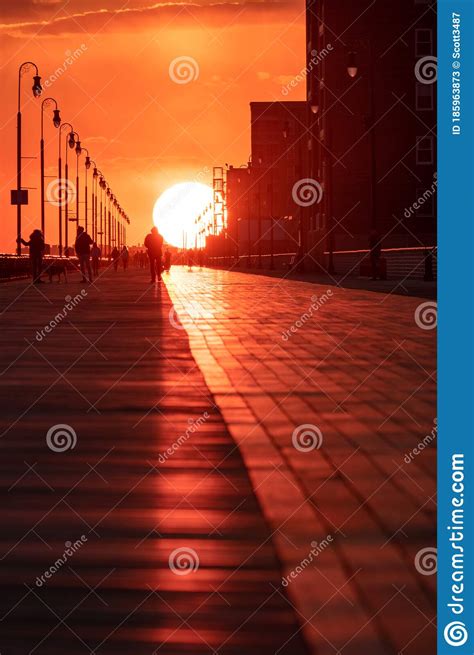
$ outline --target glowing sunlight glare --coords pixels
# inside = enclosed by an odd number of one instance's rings
[[[174,246],[192,248],[202,245],[203,234],[199,238],[199,233],[203,231],[203,227],[211,220],[211,214],[210,207],[212,203],[213,191],[209,186],[198,182],[184,182],[173,185],[163,192],[156,202],[153,209],[153,221],[163,236],[166,242]],[[201,221],[196,220],[202,215]],[[205,214],[206,207],[208,210]]]

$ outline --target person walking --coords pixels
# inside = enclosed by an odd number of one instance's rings
[[[110,254],[110,258],[112,261],[114,266],[114,270],[117,271],[120,258],[120,253],[119,251],[115,246]]]
[[[120,256],[121,258],[124,271],[126,271],[128,266],[129,256],[129,252],[126,246],[123,246]]]
[[[371,230],[369,237],[369,244],[372,280],[377,280],[377,276],[379,272],[381,253],[381,240],[376,230]]]
[[[144,244],[147,250],[150,266],[151,279],[149,283],[154,283],[156,279],[161,280],[162,264],[161,262],[162,256],[163,236],[158,231],[157,227],[153,227],[145,239]]]
[[[77,234],[74,247],[77,256],[78,256],[80,268],[82,275],[82,282],[87,282],[92,283],[92,273],[90,259],[90,249],[93,241],[89,234],[85,231],[83,227],[79,226],[77,229]],[[85,276],[87,271],[88,278]]]
[[[164,256],[164,265],[163,267],[166,272],[169,272],[171,267],[171,254],[170,249],[166,248]]]
[[[94,277],[97,277],[99,275],[99,271],[101,254],[101,250],[98,246],[96,242],[94,242],[91,250],[92,268]]]
[[[44,283],[41,279],[42,265],[43,256],[45,248],[45,242],[41,230],[35,229],[31,234],[28,242],[21,238],[17,240],[20,243],[28,247],[29,247],[29,256],[31,261],[33,282],[35,284]]]

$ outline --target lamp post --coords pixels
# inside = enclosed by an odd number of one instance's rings
[[[40,150],[40,166],[41,188],[41,230],[43,234],[43,238],[45,238],[45,170],[44,147],[44,109],[51,106],[53,102],[55,107],[53,111],[53,124],[56,129],[60,128],[61,122],[60,114],[56,100],[52,98],[47,98],[42,101],[41,108],[41,127]]]
[[[92,163],[95,168],[95,163],[91,160],[89,152],[87,148],[83,148],[87,153],[85,161],[85,231],[88,232],[88,175],[88,171],[91,167]]]
[[[33,66],[35,70],[35,74],[33,80],[32,92],[34,97],[38,97],[42,94],[41,78],[39,74],[37,65],[32,62],[25,62],[20,65],[18,75],[18,98],[17,121],[17,193],[16,201],[17,205],[17,244],[16,251],[17,255],[21,255],[21,234],[22,212],[22,199],[21,195],[22,187],[22,125],[21,102],[21,77]]]
[[[298,244],[297,263],[296,270],[299,272],[305,272],[305,258],[306,254],[305,239],[303,204],[299,207],[298,234]],[[307,125],[305,125],[305,131],[303,135],[297,138],[295,134],[295,141],[294,146],[296,151],[296,155],[298,166],[298,175],[303,178],[305,174],[305,167],[308,163],[305,152],[302,145],[306,141],[305,137],[307,132]],[[290,125],[288,121],[285,122],[282,135],[285,140],[289,137],[290,129]],[[311,136],[307,142],[308,152],[311,144]]]
[[[369,112],[367,119],[367,129],[370,141],[369,143],[370,155],[370,207],[369,212],[371,229],[375,230],[377,225],[376,210],[376,151],[375,118],[376,114],[375,99],[375,79],[374,60],[372,50],[372,46],[370,41],[365,41],[360,44],[367,49],[368,57]],[[354,78],[357,76],[359,68],[357,60],[357,54],[354,50],[348,53],[347,70],[349,77]]]
[[[62,163],[61,140],[61,136],[64,128],[67,127],[70,131],[69,141],[71,139],[71,135],[73,132],[73,126],[69,123],[64,123],[59,127],[58,134],[58,172],[59,192],[58,205],[59,215],[58,219],[59,221],[58,227],[59,241],[59,255],[62,256],[63,252],[63,246],[62,237],[63,233],[62,226],[62,210],[63,202],[62,191],[63,187],[62,172]],[[66,194],[65,199],[67,203],[69,189],[66,183]]]
[[[79,175],[78,160],[82,150],[79,134],[75,131],[71,132],[68,144],[70,148],[75,150],[76,158],[76,183],[75,187],[76,209],[76,219],[70,219],[75,221],[77,226],[79,225]],[[66,203],[66,234],[65,232],[66,248],[68,245],[67,241],[68,235],[68,203]],[[67,150],[66,153],[66,184],[67,186],[68,176]]]
[[[114,200],[114,196],[109,187],[107,190],[107,197],[108,203],[107,212],[106,217],[107,215],[107,243],[108,253],[110,256],[111,250],[111,207]]]
[[[88,207],[87,194],[87,171],[90,166],[90,158],[88,149],[83,147],[78,139],[77,141],[75,150],[76,154],[76,220],[77,226],[79,226],[80,220],[80,204],[79,181],[79,158],[84,150],[87,152],[85,160],[85,188],[84,211],[85,213],[84,228],[87,233],[88,222],[87,211]]]
[[[99,170],[100,178],[99,184],[100,188],[100,221],[99,225],[100,229],[97,234],[100,235],[100,248],[103,253],[103,192],[106,187],[106,182],[103,176]]]

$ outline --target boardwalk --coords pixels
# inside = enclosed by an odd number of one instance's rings
[[[107,274],[93,287],[87,287],[83,296],[77,276],[68,285],[48,284],[35,288],[23,282],[2,284],[1,363],[2,416],[1,477],[3,517],[0,548],[3,589],[1,604],[1,652],[10,655],[69,653],[197,654],[204,653],[240,654],[306,653],[296,616],[280,586],[281,575],[270,533],[253,494],[245,468],[189,349],[187,337],[176,320],[170,321],[171,304],[166,288],[146,290],[144,274],[132,273],[116,283],[113,274]],[[56,433],[45,439],[50,427],[65,424],[70,437]],[[52,321],[57,325],[47,333],[43,328]]]
[[[76,296],[84,288],[76,281],[33,288],[22,282],[2,284],[1,381],[3,398],[1,478],[5,516],[1,540],[2,574],[7,586],[1,602],[1,651],[7,653],[172,653],[361,655],[432,655],[434,647],[435,582],[433,574],[435,535],[435,338],[429,301],[223,271],[176,269],[161,288],[148,287],[145,272],[107,273],[59,316],[66,294]],[[69,437],[47,438],[48,429],[64,423]]]

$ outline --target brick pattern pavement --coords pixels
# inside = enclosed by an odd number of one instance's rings
[[[338,288],[234,272],[176,267],[165,280],[179,319],[189,335],[192,351],[245,461],[255,491],[272,531],[274,543],[283,566],[282,588],[286,588],[313,651],[319,655],[396,655],[432,655],[435,651],[435,581],[436,501],[435,497],[436,377],[435,307],[433,301]]]
[[[1,655],[105,654],[162,655],[242,655],[307,654],[297,618],[280,584],[281,574],[269,528],[263,519],[241,457],[189,349],[187,334],[176,321],[167,290],[149,286],[147,272],[107,273],[81,297],[82,286],[74,276],[68,285],[55,283],[34,287],[24,281],[1,285],[0,384],[2,395],[0,481],[2,500],[2,530],[0,538],[0,566],[4,592],[0,600]],[[62,436],[58,428],[47,437],[49,429],[64,423]]]

